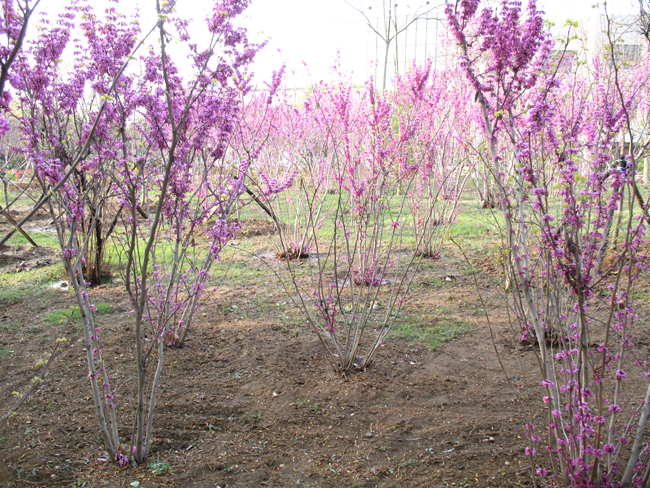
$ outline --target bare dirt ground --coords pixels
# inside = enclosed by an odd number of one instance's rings
[[[93,415],[82,340],[78,326],[65,332],[69,340],[42,386],[0,432],[0,486],[41,486],[92,487],[99,486],[256,487],[260,486],[363,487],[531,486],[530,467],[524,455],[524,398],[529,391],[535,396],[533,409],[542,410],[533,384],[537,384],[535,353],[521,348],[508,324],[505,309],[494,288],[501,278],[490,260],[477,251],[471,274],[466,263],[450,251],[417,279],[403,317],[435,317],[435,310],[446,309],[451,318],[473,322],[472,332],[447,342],[433,352],[426,343],[394,337],[385,344],[374,364],[367,370],[344,379],[332,373],[315,338],[272,281],[228,287],[226,283],[206,301],[184,349],[168,351],[155,421],[153,454],[148,463],[135,469],[118,467],[107,460]],[[0,328],[3,356],[0,360],[0,406],[4,412],[13,400],[10,392],[25,389],[34,373],[33,362],[51,345],[57,327],[43,323],[43,314],[75,305],[70,291],[61,288],[45,296],[0,301]],[[94,301],[109,303],[113,311],[97,318],[103,330],[103,351],[121,376],[116,402],[128,403],[133,344],[127,299],[119,283],[102,285],[93,290]],[[261,311],[253,299],[261,294],[277,307]],[[493,328],[488,327],[474,281],[476,277]],[[495,344],[506,370],[505,375],[495,353]],[[4,264],[8,273],[17,261]],[[28,253],[28,249],[8,250]]]

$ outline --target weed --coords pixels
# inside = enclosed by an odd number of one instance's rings
[[[426,287],[440,288],[444,286],[445,286],[445,281],[437,277],[427,277],[422,279],[424,280],[420,283],[418,283],[419,286]]]
[[[81,318],[79,307],[73,306],[67,309],[63,309],[55,310],[46,314],[42,318],[43,320],[52,324],[58,324],[63,323],[71,317],[72,320],[80,320]]]
[[[150,464],[149,469],[150,472],[155,475],[172,474],[171,465],[170,467],[169,463],[160,461],[159,456],[158,459]]]
[[[260,422],[261,422],[263,417],[261,412],[254,411],[252,412],[247,414],[244,418],[245,423],[250,424],[256,425]]]
[[[20,273],[5,273],[0,276],[0,289],[6,292],[11,292],[11,289],[22,288],[27,287],[32,288],[36,285],[45,285],[60,279],[64,274],[64,270],[62,264],[55,264],[57,265],[46,266],[24,271]]]

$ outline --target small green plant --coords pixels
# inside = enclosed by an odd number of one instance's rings
[[[42,317],[44,321],[48,322],[52,324],[57,324],[64,323],[71,316],[72,320],[81,320],[81,315],[78,307],[71,307],[67,309],[63,309],[55,310],[46,314]]]
[[[155,475],[172,474],[171,465],[170,467],[169,463],[160,461],[159,456],[158,459],[152,462],[149,467],[150,472]]]
[[[247,414],[244,418],[245,423],[250,424],[256,425],[260,423],[261,422],[263,417],[261,412],[254,411],[252,412]]]

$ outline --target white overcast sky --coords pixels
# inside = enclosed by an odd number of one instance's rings
[[[374,38],[369,29],[363,22],[362,16],[343,0],[252,0],[251,5],[237,23],[248,28],[250,38],[258,41],[269,39],[268,45],[258,55],[254,70],[259,84],[270,79],[271,73],[285,62],[291,71],[285,79],[285,84],[290,87],[306,86],[312,81],[329,78],[338,52],[343,70],[352,74],[352,80],[359,82],[366,80],[372,71],[369,67],[369,46],[374,44]],[[596,0],[538,0],[538,7],[544,10],[548,19],[562,26],[567,19],[578,20],[584,25],[594,24],[598,16],[592,6]],[[154,23],[156,17],[154,13],[155,0],[121,0],[122,9],[127,12],[136,7],[140,9],[143,30]],[[208,0],[178,0],[178,8],[183,16],[191,17],[200,22],[211,9],[212,2]],[[638,0],[614,0],[607,3],[611,12],[621,15],[635,13]],[[353,4],[363,8],[371,17],[376,17],[381,10],[381,0],[349,0]],[[398,4],[398,13],[412,11],[424,0],[392,0]],[[65,0],[42,0],[40,9],[46,8],[53,13]],[[106,0],[89,0],[97,11],[103,10]],[[430,6],[443,3],[439,0],[432,0]],[[197,24],[197,33],[203,25]],[[496,0],[491,0],[487,3],[495,4]]]

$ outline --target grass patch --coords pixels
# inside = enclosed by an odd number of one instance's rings
[[[435,313],[421,316],[406,316],[396,321],[390,335],[411,341],[420,341],[428,344],[431,350],[435,351],[444,343],[453,339],[472,332],[474,328],[475,324],[469,321],[453,317],[448,317],[449,309],[444,307],[437,309]]]
[[[41,267],[18,273],[5,273],[0,275],[0,287],[17,286],[26,282],[37,284],[43,284],[55,281],[62,278],[65,274],[62,262],[53,265]]]
[[[57,292],[46,285],[63,277],[65,273],[62,264],[60,263],[54,265],[42,267],[18,273],[5,273],[0,275],[0,301],[7,301],[11,303],[18,303],[28,300],[32,301],[40,299],[47,299],[55,296]]]
[[[61,309],[50,312],[42,316],[43,320],[52,324],[57,324],[64,323],[72,315],[71,319],[74,321],[81,319],[80,307],[74,306],[67,309]],[[113,307],[109,303],[100,302],[95,305],[97,309],[94,313],[100,315],[111,313],[113,311]]]
[[[23,302],[27,300],[33,301],[39,299],[47,299],[55,296],[56,292],[46,287],[35,284],[26,283],[22,285],[8,288],[0,285],[0,302],[6,301],[12,304]]]
[[[30,232],[29,235],[39,246],[45,247],[58,248],[59,244],[53,229],[52,233],[46,232]],[[6,245],[13,246],[17,246],[32,245],[20,232],[15,232],[13,236],[7,241]]]
[[[479,199],[475,192],[467,190],[462,194],[460,204],[461,212],[456,216],[456,220],[450,229],[450,233],[453,238],[463,243],[463,246],[473,249],[479,249],[483,250],[498,247],[500,244],[500,233],[499,224],[502,219],[498,209],[483,209]]]

